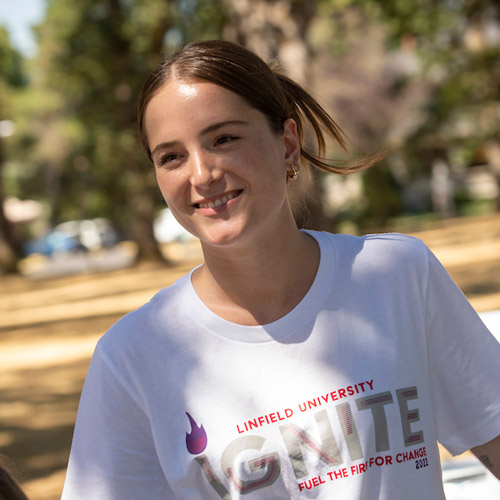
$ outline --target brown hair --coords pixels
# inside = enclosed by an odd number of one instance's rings
[[[0,461],[0,500],[28,500],[28,497],[24,493],[19,485],[7,469],[6,469]]]
[[[299,85],[285,75],[274,65],[269,65],[256,55],[241,46],[226,41],[214,40],[213,41],[193,42],[188,44],[158,66],[145,83],[138,102],[138,133],[142,146],[151,161],[151,153],[144,125],[144,117],[147,106],[159,89],[171,79],[188,80],[202,80],[214,83],[233,92],[243,98],[251,107],[260,111],[266,116],[273,130],[277,132],[283,131],[284,122],[289,118],[293,118],[297,124],[301,147],[301,156],[310,164],[324,171],[342,174],[347,174],[365,169],[375,163],[376,159],[340,166],[336,166],[324,159],[326,144],[326,137],[330,137],[346,152],[347,137],[342,130],[314,98]],[[307,121],[312,127],[316,140],[318,155],[308,151],[303,147],[304,130]]]

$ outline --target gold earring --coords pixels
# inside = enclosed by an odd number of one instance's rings
[[[291,166],[291,171],[287,171],[287,178],[290,180],[296,180],[298,176],[300,168],[298,162],[294,162]]]

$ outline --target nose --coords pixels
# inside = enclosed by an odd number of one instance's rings
[[[191,155],[191,184],[196,187],[201,188],[205,188],[210,186],[220,178],[220,174],[214,163],[214,160],[209,157],[209,155],[201,152],[197,152]]]

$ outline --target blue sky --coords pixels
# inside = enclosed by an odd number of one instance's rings
[[[36,52],[36,43],[29,26],[37,24],[42,20],[46,4],[46,0],[0,0],[0,25],[4,25],[8,28],[12,45],[28,57],[33,56]]]

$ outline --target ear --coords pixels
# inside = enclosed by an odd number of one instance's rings
[[[294,163],[300,159],[300,151],[301,147],[300,140],[298,134],[297,125],[294,119],[290,118],[284,122],[283,141],[285,148],[285,161],[289,164]]]

